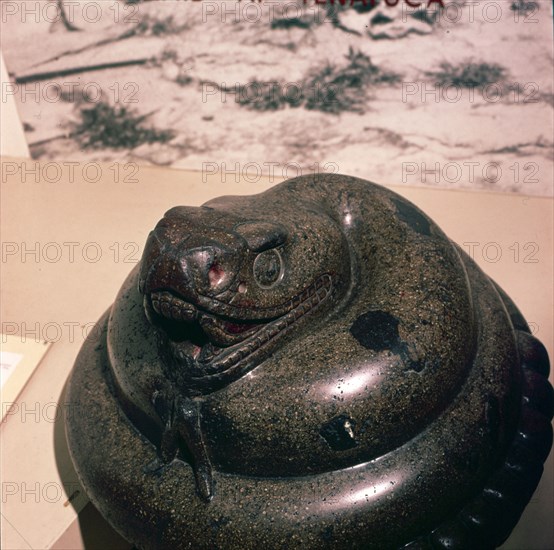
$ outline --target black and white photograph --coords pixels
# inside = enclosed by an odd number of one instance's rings
[[[553,103],[552,3],[525,0],[493,2],[439,1],[287,1],[138,1],[68,3],[61,1],[4,6],[3,55],[13,84],[2,91],[16,100],[32,158],[41,160],[124,161],[217,172],[245,172],[252,182],[261,174],[285,178],[311,172],[345,172],[360,176],[370,171],[379,182],[550,195]],[[14,24],[16,13],[28,16]]]

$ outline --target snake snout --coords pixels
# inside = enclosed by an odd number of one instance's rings
[[[198,296],[215,297],[229,289],[233,284],[239,270],[244,246],[237,236],[209,227],[199,228],[195,234],[182,234],[177,240],[174,227],[169,235],[166,226],[161,226],[152,232],[148,239],[143,256],[139,281],[139,290],[144,295],[163,290],[170,291],[188,301],[195,303]]]

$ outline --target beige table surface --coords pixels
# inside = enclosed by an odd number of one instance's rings
[[[4,328],[28,338],[55,340],[53,345],[17,401],[18,409],[1,424],[2,542],[3,550],[28,549],[127,548],[92,508],[78,484],[67,453],[60,413],[63,408],[63,387],[86,332],[111,303],[125,276],[138,260],[148,233],[167,208],[179,204],[198,205],[212,197],[224,194],[248,194],[264,190],[272,184],[265,179],[255,184],[236,183],[231,175],[224,184],[218,175],[203,181],[202,173],[143,167],[133,174],[133,166],[113,165],[90,166],[3,159],[1,189],[1,236],[4,254],[1,265],[1,318]],[[553,358],[553,200],[544,198],[399,187],[391,187],[426,211],[452,239],[473,253],[478,264],[502,286],[520,307],[536,335],[544,342]],[[549,457],[540,486],[504,549],[554,549],[553,456]],[[76,513],[86,507],[77,521]]]

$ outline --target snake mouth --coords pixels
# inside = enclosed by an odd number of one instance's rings
[[[194,304],[178,295],[173,290],[161,289],[152,292],[144,298],[145,311],[148,319],[163,334],[172,354],[181,365],[192,368],[191,379],[221,374],[241,363],[260,348],[267,346],[308,313],[318,309],[330,294],[332,289],[332,280],[330,275],[324,274],[292,299],[277,307],[264,309],[233,308],[228,310],[215,302],[212,308],[206,307],[206,303],[199,300]],[[219,313],[223,309],[225,314]]]

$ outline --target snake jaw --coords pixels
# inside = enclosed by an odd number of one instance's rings
[[[277,307],[251,311],[246,308],[240,308],[224,304],[214,304],[214,308],[204,308],[200,300],[195,305],[167,289],[154,291],[144,297],[144,306],[147,318],[154,327],[165,336],[164,340],[178,363],[192,367],[192,378],[197,379],[217,375],[232,370],[241,364],[252,354],[277,339],[306,314],[319,308],[331,293],[333,286],[332,277],[328,274],[324,274],[300,293],[287,302]],[[233,317],[217,313],[221,310],[234,313]]]
[[[153,323],[167,332],[171,340],[177,341],[190,340],[198,340],[204,344],[204,339],[215,346],[222,348],[231,346],[243,340],[264,326],[270,319],[261,321],[255,320],[230,319],[225,317],[219,316],[215,313],[203,310],[177,296],[170,291],[151,292],[150,302],[157,317],[151,319]]]

